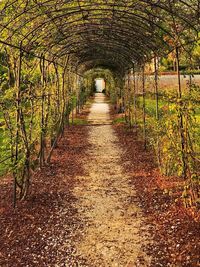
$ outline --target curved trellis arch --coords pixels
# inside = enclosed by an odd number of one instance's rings
[[[193,31],[194,39],[199,29],[199,4],[197,0],[190,1],[190,3],[183,1],[173,1],[169,0],[161,1],[148,0],[138,1],[115,1],[111,0],[107,1],[55,1],[51,0],[45,1],[34,0],[20,1],[5,0],[1,2],[2,9],[1,12],[0,31],[3,36],[9,32],[8,38],[1,38],[1,42],[3,42],[19,48],[19,42],[23,41],[23,50],[27,52],[33,52],[37,55],[44,53],[48,53],[51,57],[58,60],[67,54],[74,58],[72,61],[84,63],[94,61],[94,67],[97,61],[94,57],[94,50],[100,54],[96,56],[104,59],[104,63],[109,62],[111,57],[114,65],[118,66],[120,72],[124,72],[134,62],[142,62],[144,58],[150,58],[153,52],[158,51],[170,51],[170,43],[167,39],[176,41],[177,38],[181,39],[183,32]],[[177,27],[174,34],[171,30],[171,24],[175,18]],[[124,48],[124,56],[120,53]],[[109,53],[105,53],[108,49]],[[182,30],[178,29],[179,26]]]

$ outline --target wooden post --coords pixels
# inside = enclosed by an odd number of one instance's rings
[[[192,57],[190,53],[190,57],[189,55],[190,59],[189,61],[190,61],[189,65],[190,63],[190,68],[189,81],[189,92],[191,92],[192,82],[192,68],[193,70],[192,65]]]
[[[41,115],[41,126],[40,143],[40,167],[41,169],[44,164],[44,129],[45,131],[44,126],[45,122],[44,117],[44,108],[45,92],[45,58],[43,55],[41,68],[42,76],[42,98]]]
[[[75,75],[76,79],[75,78],[76,86],[75,84],[76,91],[76,115],[80,113],[80,94],[79,81],[79,77],[76,73],[76,77]]]
[[[127,93],[129,94],[127,95],[128,101],[128,117],[130,129],[132,127],[132,123],[131,112],[131,91],[130,76],[130,70],[128,70],[128,89],[127,87],[128,91]]]
[[[135,67],[133,64],[133,85],[134,99],[134,126],[138,125],[137,124],[137,120],[136,107],[136,76],[135,71]]]
[[[70,93],[69,95],[70,89],[70,82],[69,71],[68,69],[67,78],[67,124],[69,127],[70,123],[70,100],[69,102]]]
[[[178,98],[179,112],[178,116],[179,122],[180,135],[181,143],[181,155],[183,167],[183,175],[185,179],[187,176],[187,166],[186,149],[186,145],[184,133],[183,112],[182,114],[182,89],[181,84],[180,67],[179,49],[180,48],[176,47],[176,59],[178,84],[178,93],[177,91]]]
[[[62,89],[63,105],[63,114],[64,112],[63,117],[64,115],[63,120],[63,131],[62,135],[64,133],[64,129],[65,123],[67,118],[64,117],[67,116],[68,110],[67,111],[68,107],[68,96],[66,86],[65,87],[66,81],[66,75],[67,67],[69,59],[69,56],[66,57],[68,58],[66,58],[63,70],[62,77]],[[68,121],[67,122],[68,124]]]
[[[65,81],[66,67],[66,63],[65,65],[62,72],[62,97],[61,101],[62,105],[61,123],[61,129],[59,129],[60,133],[61,131],[62,137],[64,133],[65,121],[66,107],[66,103],[65,88]]]
[[[61,106],[60,101],[60,79],[59,75],[58,66],[55,62],[54,65],[54,66],[56,77],[56,94],[57,100],[56,98],[57,106],[57,115],[59,116]]]
[[[144,146],[145,151],[147,147],[146,134],[146,97],[145,82],[145,65],[143,65],[142,68],[142,88],[143,104],[143,132]]]
[[[16,85],[16,90],[17,88],[16,97],[16,132],[15,151],[15,156],[14,169],[15,167],[13,174],[14,178],[13,185],[13,204],[14,208],[16,207],[17,193],[17,169],[18,165],[19,141],[20,121],[20,114],[21,96],[21,77],[22,59],[23,55],[22,48],[22,41],[20,44],[20,50],[19,54],[18,67]]]
[[[155,86],[155,90],[156,106],[156,119],[159,120],[159,103],[158,88],[158,59],[156,55],[154,57],[154,72],[155,70],[154,74]]]

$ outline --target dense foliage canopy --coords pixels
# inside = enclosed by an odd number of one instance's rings
[[[185,1],[173,0],[146,0],[142,1],[134,0],[122,0],[118,1],[112,0],[92,0],[84,1],[78,0],[74,1],[34,0],[19,1],[11,0],[4,0],[0,2],[1,10],[1,20],[0,27],[2,44],[10,44],[14,47],[18,47],[22,46],[22,49],[31,55],[38,55],[45,54],[49,61],[59,61],[61,65],[63,59],[68,54],[75,70],[84,71],[96,66],[103,66],[122,73],[134,63],[141,63],[151,58],[153,53],[166,53],[174,49],[175,47],[193,43],[198,36],[199,28],[199,6],[200,4],[198,0]]]

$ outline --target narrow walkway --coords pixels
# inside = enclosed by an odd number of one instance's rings
[[[130,180],[120,164],[120,160],[124,153],[117,143],[117,138],[113,129],[110,123],[109,106],[103,94],[97,94],[88,119],[95,126],[90,126],[88,157],[86,162],[84,162],[84,167],[88,175],[85,177],[80,177],[73,193],[78,200],[76,206],[87,226],[80,241],[76,244],[77,254],[87,260],[89,266],[98,267],[108,267],[117,266],[121,267],[132,266],[149,266],[149,259],[144,253],[142,249],[146,242],[144,237],[146,231],[140,209],[137,205],[137,201],[132,201],[137,196],[129,184]]]

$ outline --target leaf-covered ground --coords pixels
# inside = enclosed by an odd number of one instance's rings
[[[171,178],[162,176],[157,168],[155,164],[155,158],[152,151],[145,152],[143,148],[144,146],[142,142],[138,140],[137,134],[134,130],[130,130],[122,125],[118,125],[114,127],[118,134],[120,145],[126,150],[123,164],[125,169],[132,177],[131,186],[136,190],[139,201],[147,222],[149,226],[149,230],[154,242],[146,248],[149,254],[153,256],[151,266],[195,267],[200,266],[200,216],[199,212],[193,209],[185,208],[181,199],[182,188],[183,182],[178,178]]]
[[[66,129],[65,135],[54,152],[51,165],[36,173],[33,178],[31,194],[25,202],[19,203],[16,209],[12,209],[12,180],[8,177],[0,180],[0,266],[5,267],[82,266],[98,267],[103,266],[149,266],[196,267],[200,266],[200,246],[199,239],[200,233],[198,213],[190,209],[185,209],[180,201],[175,201],[181,193],[180,186],[180,181],[174,178],[170,179],[161,176],[155,165],[153,152],[144,152],[142,143],[138,139],[135,132],[125,129],[124,125],[106,126],[93,125],[89,126],[77,125]],[[145,234],[145,238],[138,239],[133,252],[138,253],[138,258],[134,256],[135,262],[131,260],[133,256],[126,253],[132,251],[130,245],[141,233],[141,229]],[[126,237],[126,225],[135,229],[135,237],[133,237],[134,229],[129,229],[130,237]],[[118,177],[117,173],[124,175],[123,180],[124,185],[120,184],[120,180],[114,181]],[[120,245],[123,252],[118,254],[121,261],[117,262],[116,255]],[[115,227],[109,231],[106,227],[115,224],[113,218],[117,218]],[[139,224],[133,224],[135,218],[140,220]],[[108,165],[117,167],[117,169],[108,169]],[[79,118],[85,119],[87,112]],[[98,224],[100,216],[102,214],[102,222]],[[105,257],[99,257],[100,253],[105,253]],[[105,139],[101,143],[99,136]],[[101,177],[107,185],[102,184]],[[112,205],[116,208],[112,212]],[[123,232],[125,237],[123,246]],[[147,263],[150,258],[152,263]],[[107,183],[110,178],[111,184]],[[115,199],[118,195],[120,200]],[[113,254],[115,260],[112,262]],[[103,169],[98,170],[97,166]],[[131,211],[135,207],[135,212]],[[90,248],[93,243],[94,248]]]
[[[12,184],[9,178],[2,180],[0,187],[0,259],[0,266],[5,267],[29,267],[56,266],[72,266],[75,261],[75,249],[73,245],[73,240],[77,233],[76,229],[82,227],[82,223],[74,206],[76,200],[72,193],[74,187],[76,182],[76,176],[85,175],[80,162],[81,158],[85,156],[85,152],[87,147],[87,130],[80,126],[71,127],[66,132],[64,138],[60,142],[58,148],[55,150],[51,165],[36,173],[33,178],[32,189],[31,194],[26,201],[18,204],[15,211],[12,207]],[[78,259],[80,263],[82,259]]]

